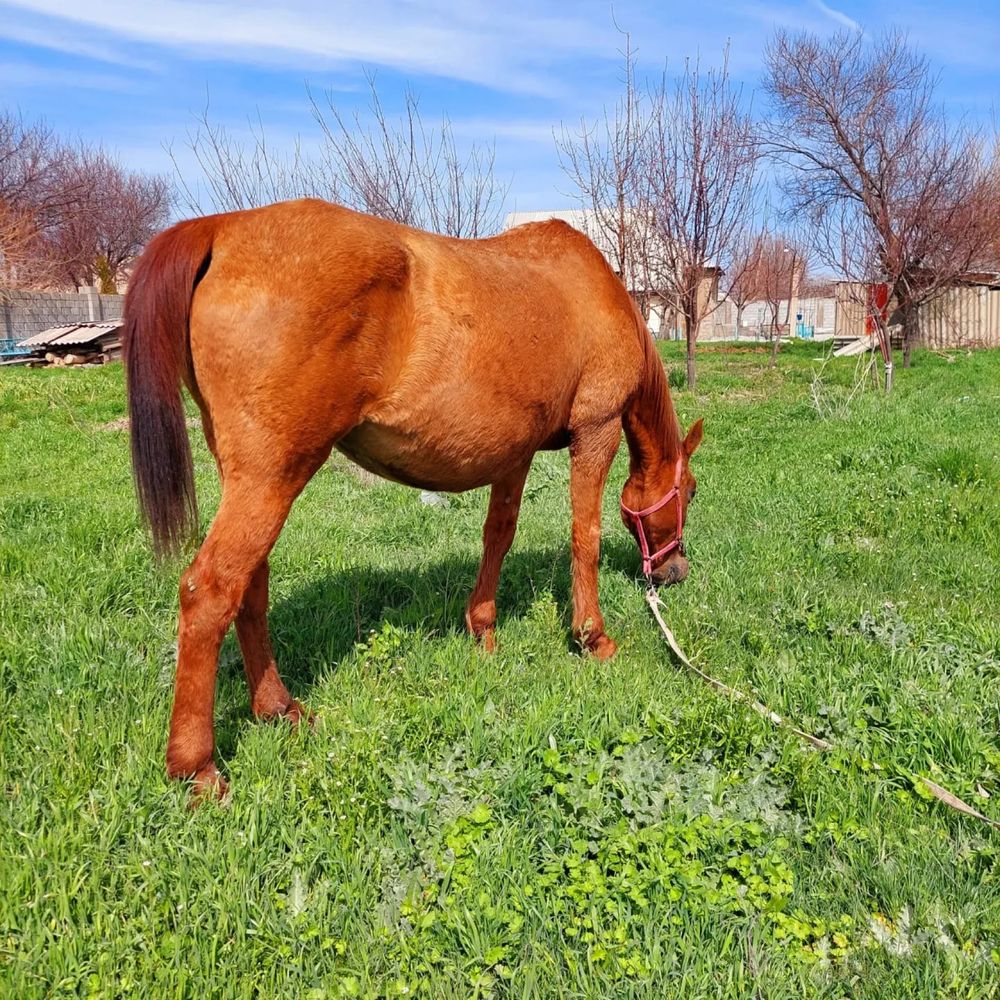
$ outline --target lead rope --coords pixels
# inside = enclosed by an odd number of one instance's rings
[[[829,751],[834,749],[834,744],[797,727],[745,692],[728,685],[698,668],[687,658],[661,614],[659,609],[666,606],[652,584],[646,591],[646,600],[670,648],[681,663],[710,687],[734,700],[747,705],[778,728],[786,729],[819,751]],[[995,829],[1000,829],[1000,823],[991,819],[940,785],[921,775],[907,774],[911,780],[919,783],[936,799],[951,809],[986,823]],[[868,764],[876,770],[882,770],[879,764]]]

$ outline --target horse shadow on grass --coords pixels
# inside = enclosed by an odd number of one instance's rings
[[[279,574],[272,575],[272,585],[278,596],[273,599],[268,621],[280,673],[293,696],[308,705],[312,691],[366,637],[387,622],[405,628],[419,627],[431,639],[466,635],[464,613],[478,570],[478,560],[465,554],[396,569],[359,564],[312,580],[283,596]],[[523,551],[515,548],[505,559],[497,596],[498,626],[523,618],[542,594],[550,594],[557,604],[568,648],[577,649],[571,633],[571,586],[569,545]],[[250,715],[246,694],[225,698],[235,709],[218,718],[217,743],[224,758],[236,752],[240,726]],[[632,577],[638,572],[638,562],[634,545],[625,539],[606,539],[602,545],[601,574],[619,573]],[[242,661],[233,635],[229,636],[221,654],[219,679],[224,686],[242,685]]]

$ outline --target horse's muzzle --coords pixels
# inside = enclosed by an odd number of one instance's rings
[[[651,575],[654,583],[660,586],[667,586],[683,582],[689,574],[689,563],[687,557],[675,552],[666,560],[653,568]]]

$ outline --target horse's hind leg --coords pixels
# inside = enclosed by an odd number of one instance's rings
[[[266,558],[253,573],[236,617],[236,629],[244,664],[253,714],[259,718],[284,717],[295,723],[306,717],[306,712],[299,703],[293,700],[279,675],[270,640],[267,619],[269,579],[269,566]]]
[[[223,795],[226,787],[215,766],[213,717],[218,653],[223,637],[239,611],[258,568],[265,561],[283,525],[293,501],[308,476],[293,484],[280,480],[241,480],[226,476],[220,507],[199,553],[181,578],[179,641],[174,702],[167,753],[167,771],[172,778],[193,778],[196,792],[215,791]]]
[[[502,563],[512,543],[515,534],[523,489],[530,465],[530,461],[524,467],[492,485],[489,506],[483,532],[483,557],[475,586],[469,600],[466,616],[466,623],[471,633],[482,642],[486,650],[493,651],[495,647],[494,629],[497,615],[495,600]]]
[[[259,718],[285,717],[295,724],[306,714],[301,705],[292,699],[279,675],[270,640],[267,619],[269,592],[269,565],[266,557],[254,571],[236,616],[236,630],[241,650],[253,714]],[[219,458],[210,412],[202,405],[202,424],[208,446],[216,460],[220,482],[225,483],[225,469]]]

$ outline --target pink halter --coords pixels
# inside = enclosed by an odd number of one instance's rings
[[[680,487],[682,474],[682,460],[677,463],[674,486],[657,502],[640,511],[632,510],[622,502],[621,509],[623,516],[635,525],[642,557],[643,574],[651,579],[654,563],[678,549],[683,556],[683,507],[681,501]],[[650,553],[650,546],[642,519],[658,511],[672,501],[676,501],[676,533],[674,539],[654,553]]]

